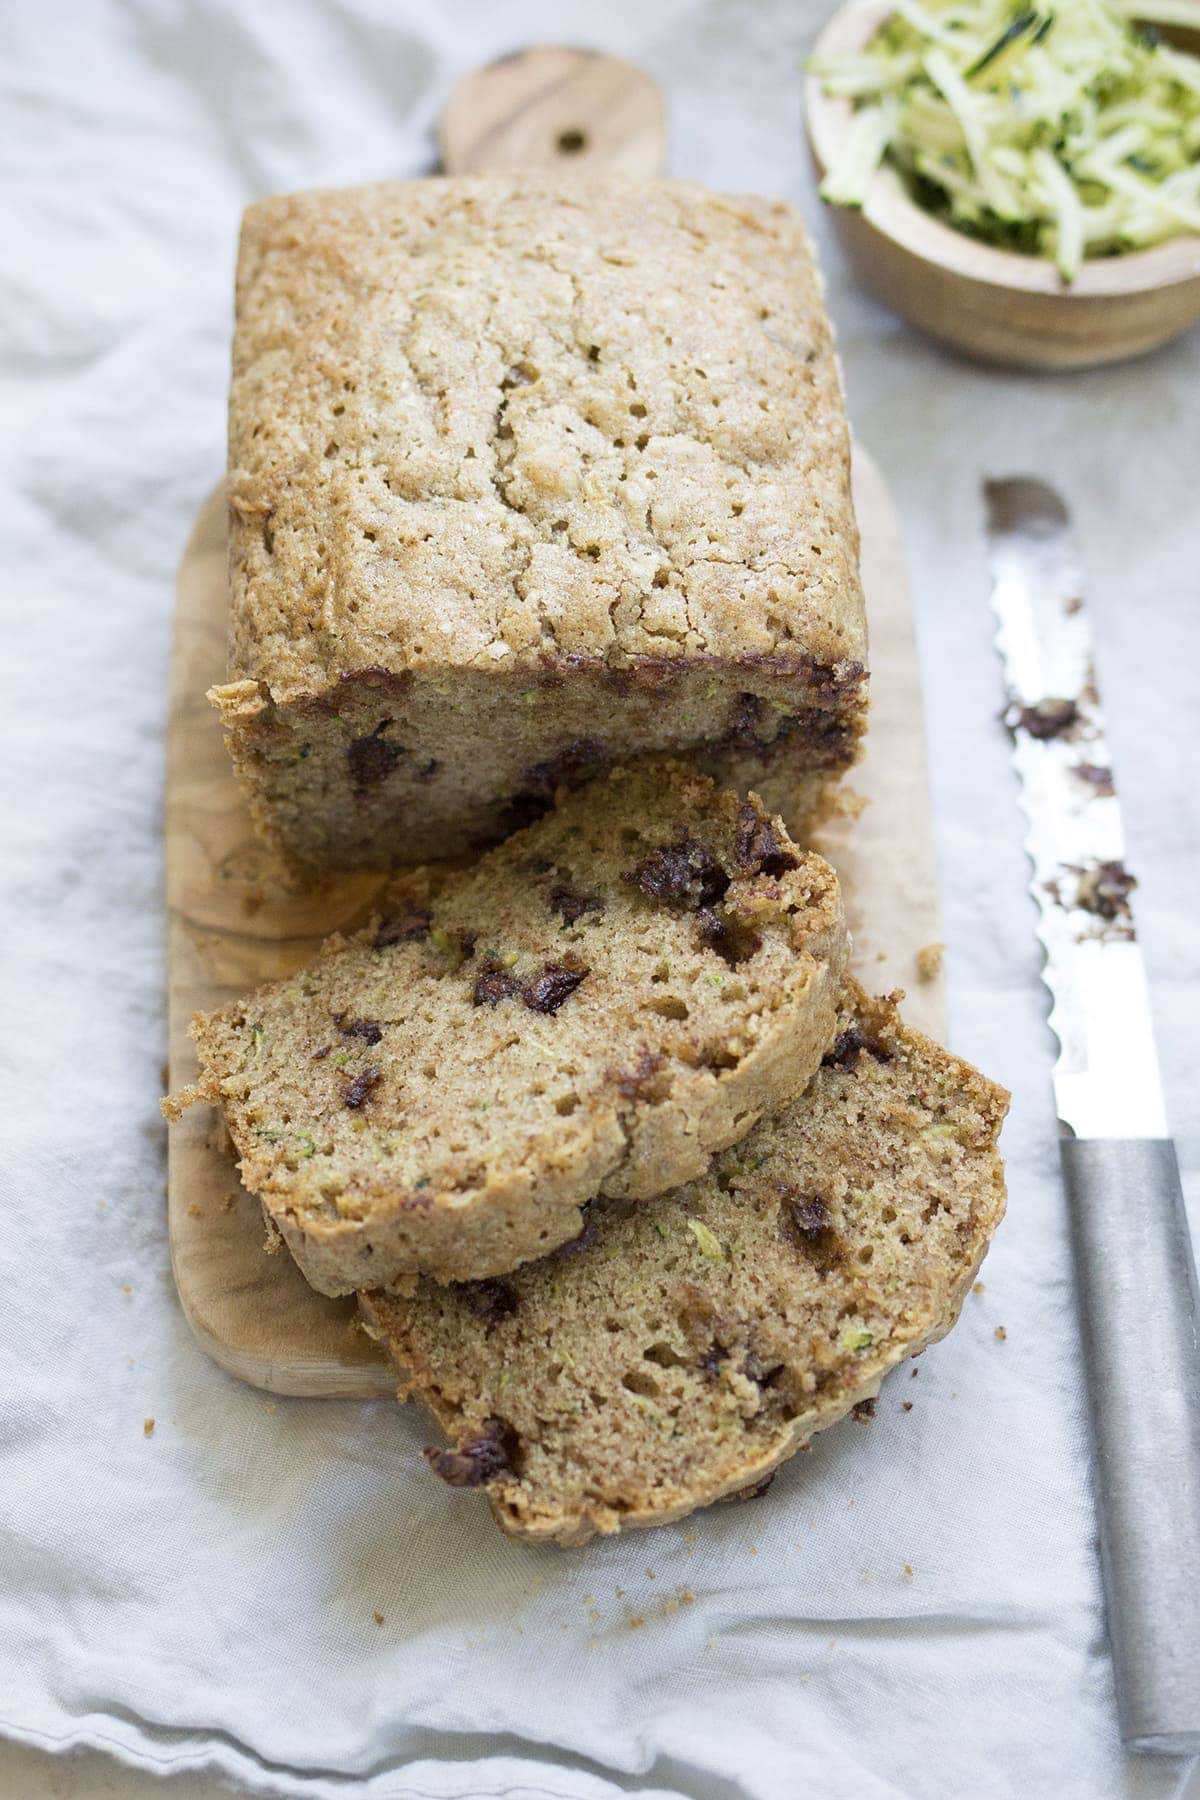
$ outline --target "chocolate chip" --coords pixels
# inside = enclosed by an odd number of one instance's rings
[[[758,748],[761,742],[755,730],[765,705],[761,697],[749,692],[742,692],[735,700],[723,739],[728,745],[746,748]]]
[[[343,1102],[348,1109],[357,1110],[363,1107],[382,1078],[382,1070],[376,1066],[370,1066],[352,1079],[344,1091]]]
[[[857,1025],[852,1025],[838,1035],[832,1048],[822,1059],[822,1066],[843,1069],[852,1068],[857,1062],[860,1053],[865,1047],[865,1040]]]
[[[560,914],[565,924],[572,924],[589,912],[602,913],[605,909],[605,903],[602,897],[585,893],[566,883],[560,883],[552,888],[549,895],[549,907]]]
[[[519,1306],[520,1298],[516,1289],[509,1283],[497,1278],[487,1278],[474,1281],[453,1284],[455,1292],[459,1294],[472,1312],[490,1327],[513,1314]]]
[[[713,907],[726,895],[731,878],[709,849],[685,830],[671,844],[662,846],[648,853],[634,868],[624,873],[622,879],[637,887],[649,897],[660,902],[703,909]]]
[[[1098,797],[1110,797],[1116,794],[1112,768],[1085,762],[1074,766],[1071,772],[1082,782],[1091,788]]]
[[[617,1070],[611,1077],[623,1098],[634,1100],[643,1100],[657,1097],[656,1090],[658,1085],[656,1078],[667,1065],[664,1053],[643,1049],[637,1062],[631,1070]]]
[[[522,998],[529,1009],[543,1014],[554,1015],[590,973],[585,966],[563,962],[547,964],[540,974],[522,988]]]
[[[724,911],[718,912],[708,907],[699,912],[698,923],[699,935],[705,946],[721,956],[729,966],[734,967],[756,954],[763,944],[761,934],[751,926]]]
[[[843,1245],[833,1225],[833,1216],[829,1204],[821,1197],[804,1193],[780,1183],[780,1229],[785,1239],[802,1251],[822,1278],[843,1259]]]
[[[749,873],[762,873],[776,878],[799,866],[798,858],[786,848],[774,824],[748,801],[739,808],[735,845],[735,853],[739,869]]]
[[[313,1052],[311,1060],[316,1061],[324,1060],[330,1053],[332,1048],[332,1044],[326,1044]]]
[[[378,785],[393,771],[403,755],[403,747],[379,735],[391,722],[384,719],[377,728],[374,734],[353,739],[348,746],[346,754],[352,781],[357,791],[362,792]]]
[[[890,1054],[880,1045],[867,1039],[856,1023],[840,1033],[831,1049],[822,1060],[822,1066],[848,1070],[855,1066],[862,1051],[867,1051],[875,1060],[885,1063],[890,1061]]]
[[[712,1378],[717,1377],[723,1364],[728,1359],[728,1353],[723,1345],[718,1342],[714,1341],[706,1350],[699,1360],[699,1369],[706,1375]]]
[[[1026,708],[1014,702],[1001,717],[1010,730],[1023,729],[1032,737],[1039,740],[1054,739],[1069,729],[1080,719],[1076,701],[1063,698],[1047,697]]]
[[[382,1040],[383,1029],[378,1021],[366,1018],[360,1019],[348,1019],[347,1014],[343,1012],[330,1015],[342,1036],[362,1039],[366,1044],[374,1046]]]
[[[1129,896],[1137,885],[1136,879],[1120,861],[1106,861],[1080,871],[1075,903],[1081,908],[1109,921],[1130,918]]]
[[[481,1432],[454,1449],[427,1447],[423,1453],[434,1471],[451,1487],[478,1487],[503,1474],[515,1473],[519,1451],[519,1437],[508,1422],[493,1417],[486,1420]]]
[[[814,1242],[832,1225],[832,1214],[827,1202],[818,1196],[803,1197],[784,1190],[784,1197],[792,1227],[796,1233],[808,1242]]]
[[[556,1248],[547,1260],[573,1257],[591,1247],[596,1240],[597,1229],[593,1220],[585,1218],[584,1224],[576,1236]]]
[[[783,1373],[785,1365],[780,1362],[768,1364],[754,1350],[747,1352],[740,1366],[740,1371],[743,1376],[755,1383],[761,1390],[765,1391],[775,1386]]]
[[[472,992],[472,1001],[475,1006],[487,1005],[494,1006],[504,999],[521,992],[521,984],[509,971],[501,967],[494,961],[488,960],[475,979]]]
[[[856,1403],[852,1410],[852,1414],[856,1422],[863,1423],[869,1423],[874,1419],[876,1411],[876,1401],[873,1397]]]
[[[417,940],[428,935],[432,918],[428,911],[415,907],[406,907],[383,917],[378,924],[374,941],[375,948],[382,949],[397,943]]]
[[[559,786],[577,787],[601,772],[609,760],[608,747],[602,739],[578,738],[562,746],[549,758],[531,765],[525,772],[522,788],[550,802]]]

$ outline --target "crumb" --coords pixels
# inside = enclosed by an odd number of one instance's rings
[[[133,1291],[131,1284],[124,1284],[122,1290],[125,1295],[131,1295]]]
[[[915,1379],[919,1374],[919,1367],[914,1367],[911,1371],[911,1377]]]
[[[699,1539],[699,1535],[697,1531],[693,1529],[688,1529],[683,1532],[683,1540],[689,1549],[694,1548]]]
[[[647,1568],[645,1572],[648,1579],[653,1580],[656,1578],[653,1569]]]
[[[634,1616],[629,1619],[628,1623],[630,1628],[638,1628],[645,1624],[645,1618],[641,1616]]]
[[[376,1610],[373,1615],[375,1625],[381,1627],[385,1623],[384,1616]]]
[[[903,1572],[906,1577],[912,1578],[913,1574],[913,1570],[911,1566],[906,1563],[903,1567]]]
[[[748,1546],[748,1551],[750,1555],[758,1555],[757,1546],[753,1545]]]
[[[982,1295],[986,1290],[984,1282],[978,1279],[974,1284],[971,1291],[975,1295]]]
[[[852,1416],[857,1423],[869,1424],[874,1418],[876,1410],[876,1399],[868,1398],[855,1404],[852,1410]]]
[[[202,1208],[195,1202],[190,1202],[188,1208],[188,1216],[197,1219],[203,1216]]]
[[[886,961],[886,951],[881,950],[876,953],[876,962],[882,962]]]
[[[99,1203],[99,1211],[102,1213],[106,1212],[107,1208],[107,1204],[104,1200]]]
[[[998,1325],[995,1329],[994,1335],[998,1341],[1005,1341],[1007,1338],[1007,1332],[1004,1326]]]
[[[940,942],[933,942],[919,949],[916,956],[916,962],[918,977],[923,982],[933,981],[941,972],[946,945]]]
[[[677,1596],[679,1604],[684,1605],[689,1605],[694,1604],[695,1600],[694,1592],[689,1588],[680,1588]]]
[[[152,1417],[148,1417],[144,1420],[143,1427],[143,1435],[148,1438],[153,1435],[155,1427],[155,1419]]]
[[[225,1196],[222,1202],[223,1210],[231,1210],[236,1204],[237,1197],[236,1193],[231,1192]]]
[[[909,1413],[913,1408],[913,1402],[902,1402],[902,1410]]]
[[[836,798],[830,820],[857,820],[872,802],[849,786],[843,785]]]
[[[618,1586],[615,1590],[615,1596],[617,1599],[624,1597],[625,1590]]]

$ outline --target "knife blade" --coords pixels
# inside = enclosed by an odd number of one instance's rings
[[[1130,1749],[1185,1755],[1200,1749],[1200,1299],[1173,1143],[1169,1139],[1145,972],[1137,936],[1119,803],[1105,732],[1079,555],[1065,504],[1052,488],[1037,479],[1020,477],[984,482],[993,607],[1009,695],[1004,715],[1020,787],[1053,1029],[1060,1043],[1053,1078],[1071,1228],[1089,1408],[1103,1580],[1122,1737]]]

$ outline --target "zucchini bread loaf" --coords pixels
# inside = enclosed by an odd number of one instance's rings
[[[876,1393],[886,1372],[949,1330],[1004,1210],[1004,1184],[996,1142],[1009,1097],[965,1064],[904,1026],[891,1003],[850,991],[835,1042],[803,1098],[719,1157],[700,1181],[636,1208],[618,1201],[596,1201],[577,1243],[500,1281],[445,1287],[419,1280],[406,1291],[361,1296],[367,1327],[389,1350],[400,1371],[401,1396],[421,1400],[454,1444],[426,1452],[433,1467],[452,1486],[482,1488],[504,1530],[530,1539],[579,1544],[593,1534],[674,1520],[711,1501],[760,1490],[780,1462]]]
[[[816,269],[799,217],[782,202],[719,196],[678,181],[569,183],[532,173],[407,182],[270,199],[248,209],[241,238],[230,416],[230,657],[227,683],[212,691],[258,826],[294,862],[315,869],[397,866],[450,857],[494,842],[547,809],[555,790],[646,752],[680,751],[742,793],[752,785],[793,823],[815,815],[827,788],[856,758],[865,715],[866,641],[842,393]]]
[[[247,1187],[259,1196],[311,1284],[327,1293],[351,1291],[419,1269],[445,1279],[492,1276],[553,1249],[580,1232],[583,1206],[600,1192],[643,1199],[702,1173],[712,1156],[802,1089],[831,1042],[848,949],[835,874],[818,856],[801,854],[754,799],[742,801],[680,765],[646,763],[601,778],[467,869],[398,884],[392,910],[351,941],[334,939],[315,965],[193,1022],[202,1075],[167,1111],[199,1099],[222,1105]]]

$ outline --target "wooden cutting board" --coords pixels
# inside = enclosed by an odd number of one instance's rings
[[[179,572],[170,697],[166,815],[169,976],[170,1085],[175,1090],[195,1077],[196,1061],[186,1030],[191,1016],[304,964],[327,933],[363,922],[383,878],[363,873],[306,893],[290,890],[251,828],[205,690],[224,679],[226,619],[225,505],[219,489],[200,511]],[[921,978],[917,953],[940,938],[930,805],[913,622],[898,521],[882,478],[868,456],[856,449],[854,475],[871,634],[872,712],[868,755],[852,784],[867,803],[860,818],[831,827],[819,846],[837,866],[845,891],[860,977],[870,989],[906,988],[908,1019],[938,1038],[945,1032],[941,974]],[[219,1113],[195,1106],[169,1132],[168,1201],[172,1263],[183,1310],[199,1342],[222,1367],[256,1386],[287,1395],[354,1397],[390,1393],[394,1384],[389,1367],[357,1324],[354,1300],[321,1297],[306,1285],[285,1251],[267,1254],[261,1208],[242,1188]],[[632,66],[581,52],[544,50],[505,60],[462,83],[443,118],[442,145],[447,168],[507,166],[565,159],[581,169],[617,166],[642,175],[661,168],[664,141],[661,101],[653,84]]]

